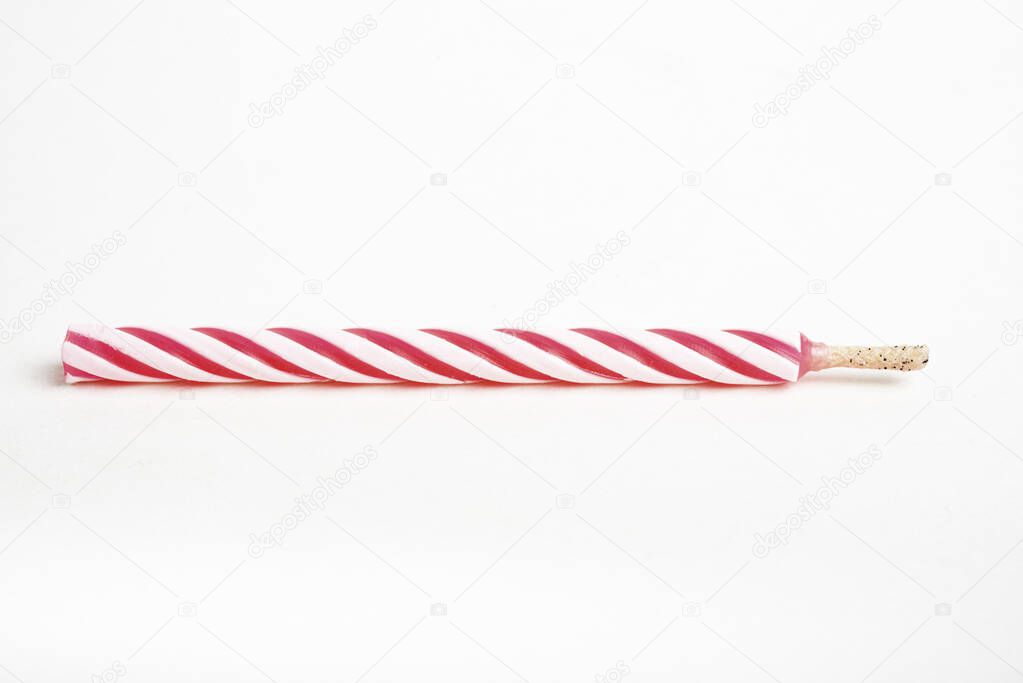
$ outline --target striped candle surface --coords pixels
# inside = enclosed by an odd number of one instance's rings
[[[417,329],[351,328],[318,329],[276,327],[249,333],[218,327],[177,328],[128,326],[115,328],[91,324],[70,326],[62,350],[65,378],[70,383],[103,380],[122,382],[259,382],[292,383],[329,382],[368,384],[410,382],[434,384],[543,382],[686,384],[706,382],[747,385],[770,384],[795,381],[806,369],[806,340],[798,333],[660,328],[630,330],[583,328],[548,330],[435,328]]]

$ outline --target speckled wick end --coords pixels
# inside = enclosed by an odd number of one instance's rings
[[[840,367],[882,370],[911,371],[925,368],[929,359],[929,348],[925,345],[869,346],[841,346],[812,342],[811,349],[810,370],[819,370]]]

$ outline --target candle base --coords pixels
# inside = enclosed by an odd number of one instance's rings
[[[810,342],[808,364],[808,369],[814,371],[837,367],[897,371],[913,371],[925,368],[929,360],[929,347],[924,345],[866,346],[848,346],[832,345],[816,342]]]

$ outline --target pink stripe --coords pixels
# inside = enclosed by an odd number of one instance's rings
[[[194,350],[167,336],[157,332],[137,327],[121,327],[117,330],[130,334],[195,367],[210,374],[232,379],[249,380],[253,378],[233,371],[205,357]]]
[[[394,336],[380,331],[363,328],[347,328],[345,331],[364,338],[401,357],[433,373],[463,382],[475,382],[484,381],[483,379],[454,367],[440,360],[409,343]]]
[[[625,377],[589,359],[567,346],[555,340],[541,334],[531,331],[507,328],[497,330],[523,340],[550,354],[556,356],[582,370],[591,374],[615,380],[625,380]]]
[[[373,378],[397,381],[405,381],[401,378],[394,376],[367,363],[330,342],[316,335],[305,331],[292,328],[271,328],[270,330],[295,342],[314,352],[319,354],[348,369]]]
[[[519,376],[534,380],[555,381],[555,378],[549,376],[517,361],[489,345],[477,339],[451,331],[439,329],[424,329],[422,331],[439,337],[460,348],[481,358],[506,371]]]
[[[786,382],[783,378],[778,377],[742,359],[723,348],[701,337],[683,331],[670,329],[650,329],[649,331],[670,339],[704,356],[730,370],[754,379],[772,382]]]
[[[732,329],[724,331],[752,342],[777,354],[799,365],[801,357],[799,349],[769,335],[753,331]]]
[[[66,362],[63,362],[63,366],[65,374],[82,379],[101,381],[105,378],[100,377],[79,369]]]
[[[245,336],[224,329],[203,327],[193,329],[209,336],[244,354],[253,358],[276,370],[286,373],[309,379],[326,381],[326,378],[306,370],[294,364]]]
[[[181,378],[164,373],[126,354],[107,343],[69,330],[66,340],[122,369],[144,376],[158,379],[177,380]]]
[[[572,331],[588,336],[630,357],[648,367],[664,374],[680,379],[700,382],[709,380],[684,369],[667,360],[643,346],[623,336],[609,331],[590,328],[574,328]]]

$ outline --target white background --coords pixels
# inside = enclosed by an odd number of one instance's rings
[[[4,335],[0,443],[0,680],[279,681],[586,681],[627,669],[626,680],[1019,680],[1023,675],[1023,437],[1019,425],[1023,240],[1023,7],[1003,0],[766,3],[390,1],[357,3],[184,0],[28,3],[0,2],[0,317],[30,319],[32,329]],[[837,370],[778,388],[550,387],[99,386],[62,384],[57,354],[68,322],[126,324],[503,326],[519,316],[619,230],[632,242],[540,320],[540,325],[685,326],[797,329],[834,343],[930,343],[928,372],[888,377]],[[260,558],[249,555],[250,537],[280,523],[301,495],[369,445],[380,457]],[[251,128],[249,112],[367,14],[377,27],[279,115]],[[882,27],[765,128],[752,125],[751,114],[872,14]],[[881,457],[764,559],[753,556],[754,534],[768,534],[848,461],[876,444]],[[45,287],[117,230],[128,240],[66,294],[32,313]]]

